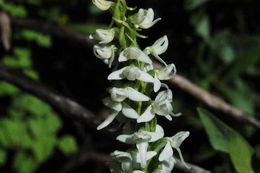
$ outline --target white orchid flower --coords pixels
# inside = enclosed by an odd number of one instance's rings
[[[137,101],[140,102],[144,101],[148,101],[151,99],[150,98],[143,94],[130,87],[122,88],[118,88],[114,87],[109,90],[109,91],[111,95],[111,99],[109,98],[104,99],[103,101],[105,105],[112,109],[112,113],[107,117],[107,119],[102,122],[97,128],[99,130],[104,128],[108,126],[116,117],[119,113],[121,111],[124,116],[131,119],[136,119],[140,116],[135,110],[125,103],[121,103],[127,98],[133,101]]]
[[[115,33],[114,29],[113,28],[111,29],[97,29],[95,33],[96,34],[91,34],[89,38],[91,39],[95,39],[100,41],[99,44],[105,44],[109,43],[114,39]]]
[[[138,48],[134,47],[130,47],[125,49],[120,53],[119,58],[119,62],[124,62],[130,60],[135,60],[146,63],[147,64],[152,64],[152,62],[150,58]]]
[[[170,137],[165,138],[167,142],[166,142],[164,147],[159,156],[159,162],[166,161],[173,156],[173,150],[172,148],[176,149],[183,164],[188,168],[189,168],[185,162],[182,155],[180,148],[180,146],[183,142],[189,135],[190,133],[187,131],[183,131],[179,132],[175,135],[169,138]]]
[[[131,22],[135,25],[136,29],[137,28],[147,29],[151,27],[160,20],[162,19],[160,18],[159,18],[155,20],[154,19],[154,13],[153,9],[149,8],[148,10],[144,9],[139,9],[138,13],[137,13],[130,17]]]
[[[154,101],[150,106],[148,106],[144,113],[140,116],[137,120],[138,123],[147,122],[151,121],[155,116],[157,114],[166,118],[171,121],[172,120],[172,116],[180,116],[180,114],[175,114],[173,113],[172,100],[172,93],[170,89],[159,92]]]
[[[168,47],[169,41],[168,42],[168,38],[166,35],[162,37],[155,42],[152,46],[145,48],[144,52],[148,55],[151,54],[160,62],[164,64],[166,67],[167,65],[164,60],[161,59],[159,55],[160,55],[166,52],[166,51]]]
[[[111,67],[113,60],[114,62],[115,52],[117,49],[114,45],[108,46],[102,46],[96,45],[93,47],[93,51],[96,57],[102,60],[106,63],[110,65],[108,66]]]
[[[111,153],[111,156],[117,161],[121,163],[121,167],[122,171],[127,172],[132,172],[132,157],[130,153],[126,152],[118,151],[113,151],[115,152]]]
[[[108,80],[121,80],[125,78],[131,81],[138,80],[145,82],[153,83],[154,82],[154,78],[149,74],[134,66],[128,66],[113,72],[108,76]]]
[[[95,7],[98,7],[100,10],[105,11],[107,10],[112,6],[113,2],[112,1],[102,0],[92,0],[93,4],[97,6]]]
[[[173,169],[176,162],[177,161],[173,158],[175,157],[169,157],[169,158],[161,162],[158,167],[153,173],[168,173],[172,172]]]
[[[170,65],[166,65],[166,67],[161,70],[156,70],[154,77],[154,90],[155,92],[159,91],[159,88],[160,90],[162,84],[160,80],[168,80],[172,78],[173,78],[176,73],[176,68],[174,64],[168,64]]]
[[[104,100],[103,98],[103,103],[112,110],[112,113],[96,128],[99,130],[100,130],[108,126],[108,125],[112,123],[112,122],[116,117],[119,113],[121,111],[124,116],[131,119],[137,119],[140,115],[131,107],[127,104],[126,103],[116,102],[109,98],[105,98]]]
[[[152,151],[147,151],[149,142],[154,142],[160,139],[164,136],[164,132],[161,126],[157,125],[156,127],[156,131],[154,132],[149,132],[145,131],[137,132],[133,134],[127,135],[121,135],[117,137],[117,141],[118,140],[124,143],[131,144],[136,144],[136,145],[138,152],[136,156],[136,162],[140,163],[142,168],[144,168],[146,165],[147,160],[151,159],[152,157],[156,155],[156,152]]]
[[[159,70],[156,74],[157,78],[160,80],[168,80],[172,78],[173,78],[176,73],[176,68],[174,64],[170,64],[168,65],[164,68],[165,69]]]
[[[133,101],[139,101],[137,102],[145,101],[149,101],[150,99],[149,97],[130,87],[122,88],[118,88],[114,87],[108,92],[110,92],[112,100],[116,102],[121,102],[125,100],[127,98]]]

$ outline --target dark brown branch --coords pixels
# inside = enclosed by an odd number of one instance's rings
[[[60,95],[55,92],[48,89],[46,87],[31,79],[19,71],[14,70],[1,64],[0,65],[0,80],[2,80],[11,84],[31,94],[36,96],[44,101],[48,103],[57,110],[65,114],[67,114],[75,116],[75,117],[90,123],[87,124],[93,124],[93,119],[96,119],[95,118],[94,114],[87,110],[82,106],[74,101],[70,99]]]
[[[64,173],[72,171],[73,169],[74,168],[90,160],[93,160],[99,162],[104,163],[112,161],[112,157],[110,155],[96,152],[79,152],[81,153],[77,156],[75,157],[77,158],[76,160],[74,159],[70,160],[69,163],[66,164],[65,167],[58,171],[58,173]],[[190,168],[191,169],[186,168],[179,159],[176,159],[176,163],[175,166],[177,169],[187,173],[211,173],[211,171],[205,170],[205,169],[193,164],[187,163],[187,164]]]
[[[236,119],[240,120],[253,126],[260,129],[260,122],[255,118],[251,115],[247,114],[241,110],[231,105],[226,102],[221,98],[199,87],[180,75],[178,75],[173,79],[169,82],[182,89],[190,94],[210,107],[215,109],[226,113],[232,117]],[[25,19],[18,19],[12,18],[12,24],[19,27],[35,30],[41,32],[52,35],[70,39],[81,42],[87,45],[92,45],[94,42],[88,38],[87,34],[84,34],[57,26],[45,23],[38,22],[33,20]],[[155,64],[157,67],[161,65]]]
[[[260,123],[254,116],[247,114],[244,112],[233,106],[232,106],[226,102],[221,98],[208,92],[205,90],[194,84],[184,77],[179,75],[177,75],[172,79],[171,78],[170,83],[182,89],[190,94],[196,98],[204,102],[208,106],[217,110],[220,110],[226,113],[234,118],[242,121],[252,125],[257,128],[260,128]]]
[[[63,38],[68,39],[75,40],[83,43],[87,45],[93,45],[95,41],[90,39],[88,35],[69,29],[61,27],[58,26],[53,24],[40,22],[34,20],[28,19],[12,18],[11,23],[17,27],[25,29],[29,29],[40,32],[45,34],[49,34],[54,36]]]
[[[95,115],[76,102],[66,97],[60,95],[44,86],[38,82],[31,79],[19,71],[14,70],[1,64],[0,65],[0,79],[13,85],[31,94],[36,96],[44,101],[48,103],[55,109],[74,118],[79,119],[85,121],[94,128],[97,124],[96,120]],[[79,160],[81,162],[85,160],[93,159],[102,162],[106,162],[111,160],[110,156],[102,154],[95,153],[87,153],[80,155]],[[195,168],[194,165],[190,164],[194,169],[195,171],[198,170],[197,172],[190,172],[191,173],[207,173],[205,172],[198,172],[200,170]],[[181,170],[185,171],[182,166],[177,163],[176,167]],[[72,165],[77,164],[75,161]]]

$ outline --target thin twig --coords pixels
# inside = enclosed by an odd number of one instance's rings
[[[36,81],[31,79],[21,72],[5,66],[5,65],[0,64],[0,79],[13,85],[31,94],[36,96],[40,99],[48,103],[55,109],[60,111],[65,114],[70,116],[74,119],[82,120],[87,122],[90,126],[95,128],[97,124],[95,116],[92,112],[86,109],[78,103],[68,98],[58,94],[56,92],[49,89]],[[85,160],[92,159],[102,162],[106,162],[112,160],[107,155],[90,152],[91,153],[85,153],[79,158],[80,162]],[[178,162],[175,166],[179,169],[185,171],[181,165],[178,165],[182,163]],[[189,172],[192,173],[207,173],[205,172]],[[72,165],[77,164],[77,162],[71,163]],[[193,167],[196,165],[189,164]]]
[[[226,113],[230,116],[238,120],[240,120],[257,128],[260,128],[260,123],[253,115],[249,115],[241,110],[229,104],[219,97],[199,87],[181,75],[178,75],[169,82],[182,89],[190,94],[210,107],[215,109]],[[12,21],[13,25],[20,27],[34,30],[55,36],[57,36],[70,39],[84,43],[86,45],[93,45],[94,41],[89,39],[87,35],[72,30],[66,29],[61,27],[46,23],[38,22],[34,20],[26,19],[19,19],[13,18]],[[157,67],[161,65],[155,64]]]

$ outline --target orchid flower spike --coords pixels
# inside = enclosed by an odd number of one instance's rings
[[[98,7],[100,10],[105,11],[109,9],[113,4],[113,2],[112,1],[102,0],[92,0],[93,4],[97,6],[95,7]]]
[[[139,9],[138,13],[137,13],[130,17],[131,22],[134,24],[136,28],[138,28],[147,29],[151,27],[155,24],[160,20],[162,19],[160,18],[159,18],[155,20],[154,19],[154,13],[153,9],[149,8],[148,10],[144,9]]]
[[[109,43],[114,39],[115,33],[114,29],[113,28],[111,29],[97,29],[95,33],[96,34],[91,34],[89,38],[91,39],[95,39],[100,41],[99,44],[105,44]]]

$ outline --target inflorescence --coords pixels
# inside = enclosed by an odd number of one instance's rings
[[[100,59],[111,68],[113,67],[113,72],[108,76],[108,80],[112,81],[112,87],[108,89],[110,97],[103,99],[104,105],[111,109],[111,113],[104,122],[97,127],[98,131],[108,126],[115,118],[123,128],[123,134],[118,136],[116,139],[121,142],[131,145],[132,147],[126,151],[114,151],[111,155],[114,160],[109,166],[112,173],[170,173],[176,162],[173,152],[175,149],[178,153],[183,163],[187,168],[181,153],[180,146],[185,139],[189,136],[189,132],[185,131],[179,132],[171,137],[164,137],[164,130],[157,122],[157,116],[161,116],[171,121],[173,117],[181,115],[173,113],[172,100],[172,92],[166,84],[161,82],[170,79],[176,74],[175,64],[166,64],[164,60],[159,56],[168,49],[168,39],[165,35],[159,39],[152,45],[142,50],[137,42],[137,38],[147,38],[139,32],[145,29],[149,29],[158,22],[162,18],[154,19],[154,13],[153,9],[140,9],[135,13],[136,8],[127,7],[126,0],[117,0],[113,1],[103,0],[91,0],[101,11],[110,10],[112,13],[112,20],[110,26],[106,29],[98,29],[89,37],[100,41],[93,48],[95,56]],[[153,65],[152,58],[164,64],[164,69],[155,69]],[[128,13],[133,14],[128,17]]]

